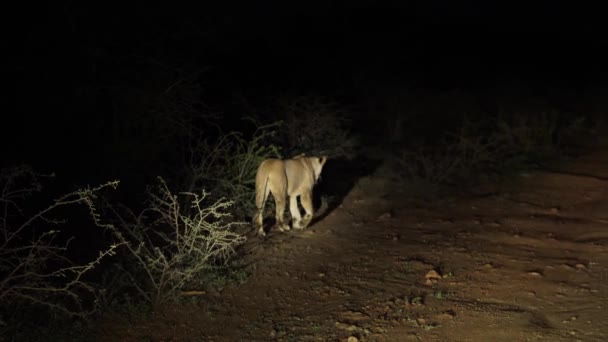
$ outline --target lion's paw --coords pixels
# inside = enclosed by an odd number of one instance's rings
[[[278,224],[277,226],[280,231],[283,232],[291,230],[291,227],[290,229],[289,225],[282,223],[284,224]]]
[[[310,223],[312,219],[312,215],[307,215],[301,220],[300,224],[302,227],[302,229],[307,228]]]
[[[297,230],[301,230],[305,228],[305,225],[303,225],[303,221],[301,220],[294,220],[293,223],[293,228]]]

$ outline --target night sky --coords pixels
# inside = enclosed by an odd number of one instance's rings
[[[503,85],[525,85],[539,92],[557,88],[580,92],[606,86],[606,23],[601,10],[570,1],[535,1],[516,6],[510,1],[429,1],[242,1],[201,2],[196,6],[136,1],[122,3],[59,1],[44,5],[21,4],[4,5],[2,25],[3,61],[0,71],[4,82],[2,137],[3,166],[25,161],[45,169],[69,169],[85,161],[98,168],[90,156],[108,148],[103,136],[111,129],[117,113],[139,110],[165,95],[172,86],[186,80],[202,86],[204,103],[228,118],[237,98],[244,97],[254,104],[262,104],[275,96],[315,93],[353,103],[368,94],[391,88],[436,91],[455,89],[476,92]],[[104,156],[104,163],[112,163],[112,157]]]

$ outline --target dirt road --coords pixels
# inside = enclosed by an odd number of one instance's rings
[[[418,341],[608,341],[608,152],[605,145],[584,156],[554,169],[521,173],[507,182],[484,185],[468,193],[414,207],[382,174],[382,168],[356,182],[340,201],[339,205],[304,232],[272,232],[264,239],[251,236],[244,250],[250,276],[246,284],[228,286],[219,292],[206,294],[201,303],[171,307],[153,318],[115,325],[102,333],[106,340],[199,341]]]

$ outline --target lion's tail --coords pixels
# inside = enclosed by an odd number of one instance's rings
[[[256,195],[255,202],[258,213],[262,211],[266,202],[268,194],[268,188],[269,176],[265,172],[261,172],[261,166],[260,168],[260,172],[257,173],[256,178]]]

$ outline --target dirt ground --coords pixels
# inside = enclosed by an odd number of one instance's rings
[[[334,209],[329,210],[307,230],[282,233],[273,231],[265,238],[250,236],[242,251],[251,274],[245,285],[229,285],[218,292],[205,293],[198,304],[170,306],[154,317],[101,325],[100,340],[113,341],[507,341],[608,341],[608,151],[608,145],[601,145],[583,156],[549,170],[527,171],[499,184],[484,184],[468,192],[414,206],[407,196],[383,176],[383,167],[353,183]]]

